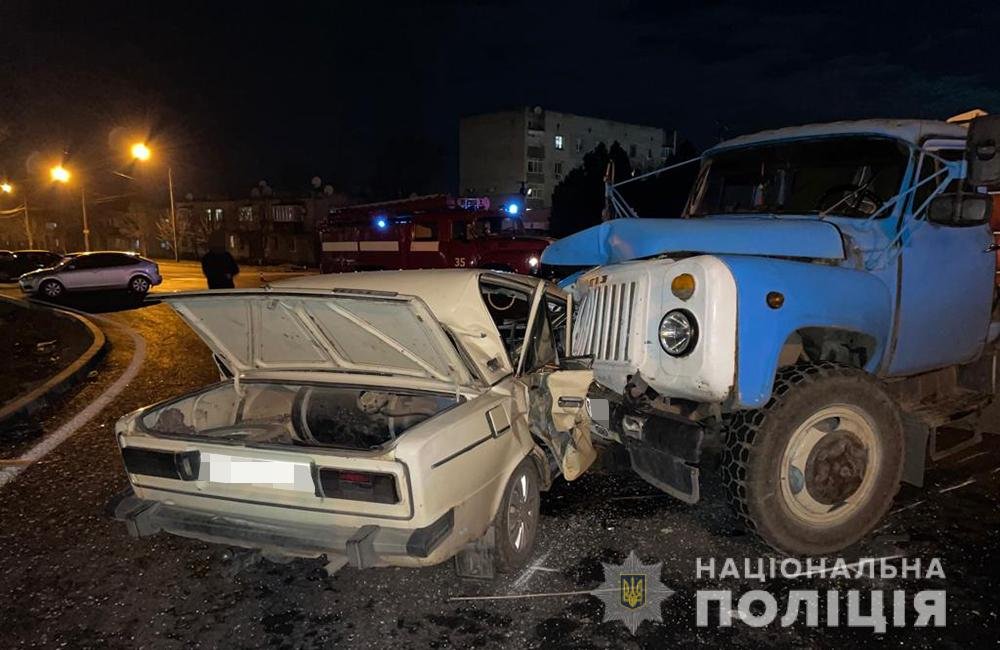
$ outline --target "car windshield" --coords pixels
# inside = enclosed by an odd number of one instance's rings
[[[711,214],[834,214],[853,217],[869,217],[898,193],[908,159],[907,149],[899,142],[886,138],[852,136],[774,143],[723,151],[710,157],[704,164],[689,207],[689,216],[703,216]]]

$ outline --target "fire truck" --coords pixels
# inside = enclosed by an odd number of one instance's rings
[[[553,240],[549,238],[526,234],[520,224],[518,203],[509,203],[501,209],[491,210],[489,198],[456,198],[446,195],[431,195],[400,200],[351,206],[331,210],[326,226],[321,229],[321,271],[325,273],[399,269],[457,268],[471,267],[530,274],[538,274],[542,252]]]

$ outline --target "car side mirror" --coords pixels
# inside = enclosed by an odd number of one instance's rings
[[[991,215],[992,199],[989,195],[965,193],[950,193],[937,196],[931,202],[928,209],[928,220],[933,223],[944,225],[959,226],[983,224],[989,221]]]
[[[991,190],[1000,189],[1000,115],[978,117],[970,123],[965,155],[967,166],[967,182],[974,187],[985,187]]]

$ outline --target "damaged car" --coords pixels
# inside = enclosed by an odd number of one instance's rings
[[[325,556],[330,572],[350,563],[353,567],[434,565],[455,557],[461,575],[486,576],[523,566],[531,555],[539,524],[539,495],[559,475],[573,481],[595,461],[585,397],[592,379],[588,358],[565,358],[563,350],[571,335],[567,294],[538,278],[473,270],[437,270],[358,273],[299,278],[261,289],[184,293],[162,297],[209,346],[221,370],[221,382],[126,415],[117,422],[116,434],[131,486],[111,507],[135,537],[161,532],[255,550],[272,559]]]

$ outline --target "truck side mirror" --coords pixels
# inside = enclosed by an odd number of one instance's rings
[[[965,155],[967,164],[967,182],[974,187],[984,186],[991,190],[1000,189],[1000,115],[978,117],[970,123]]]
[[[942,225],[961,226],[982,224],[988,222],[991,214],[992,200],[990,195],[965,193],[951,193],[940,195],[934,198],[928,207],[928,221]]]

